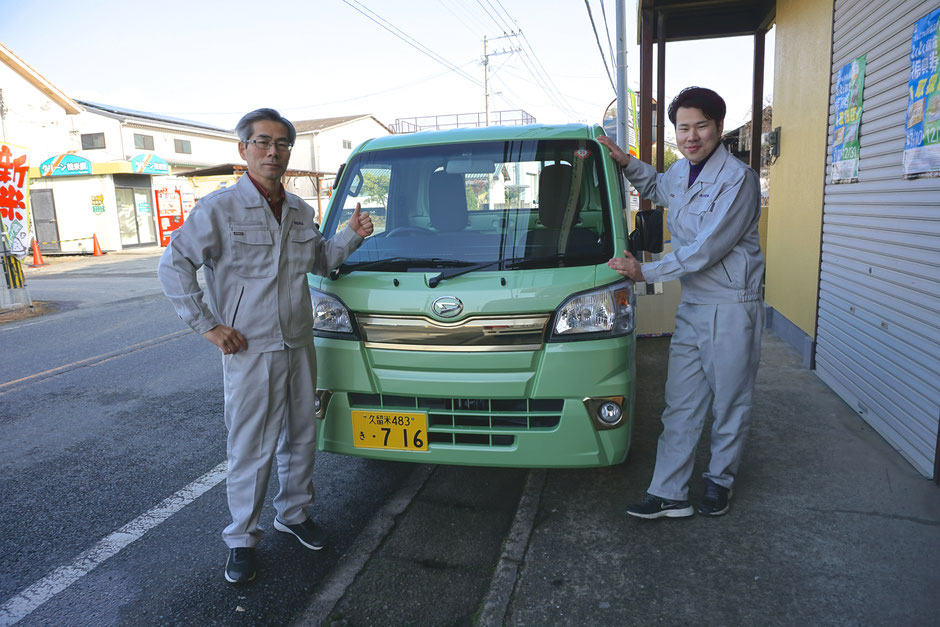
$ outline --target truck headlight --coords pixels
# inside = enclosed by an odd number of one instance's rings
[[[569,339],[591,339],[624,335],[634,331],[635,295],[632,281],[623,281],[597,289],[571,296],[557,309],[554,315],[550,340],[561,341]]]
[[[311,287],[308,287],[310,293],[313,318],[313,336],[347,339],[358,339],[349,310],[339,298]]]

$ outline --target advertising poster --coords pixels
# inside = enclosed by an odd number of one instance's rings
[[[28,149],[10,144],[0,142],[0,220],[2,220],[2,232],[6,250],[21,258],[26,257],[31,240],[31,228],[28,208],[28,186],[29,154]]]
[[[860,144],[859,137],[859,126],[861,119],[866,55],[862,55],[842,67],[838,73],[835,94],[835,122],[832,141],[833,150],[832,163],[832,182],[857,182]]]
[[[936,9],[915,23],[913,31],[910,62],[909,97],[907,106],[905,144],[902,170],[905,177],[929,175],[936,176],[940,171],[940,86],[938,82],[938,56],[940,9]]]

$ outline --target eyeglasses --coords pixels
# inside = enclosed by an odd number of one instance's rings
[[[264,151],[268,151],[273,144],[279,152],[289,152],[292,148],[292,144],[285,140],[273,141],[269,139],[254,139],[245,141],[248,144],[253,144],[258,148]]]

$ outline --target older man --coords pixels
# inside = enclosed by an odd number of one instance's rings
[[[239,155],[247,162],[248,170],[234,186],[213,192],[199,201],[182,227],[175,232],[159,263],[158,273],[163,289],[183,321],[219,348],[222,354],[227,445],[227,493],[232,522],[222,533],[229,550],[224,573],[226,580],[235,584],[252,580],[256,573],[255,547],[263,533],[258,524],[273,459],[277,460],[279,490],[275,498],[275,529],[295,536],[305,548],[320,550],[325,542],[323,530],[310,519],[305,508],[313,504],[313,472],[315,448],[314,396],[316,383],[316,363],[312,333],[312,312],[306,277],[310,271],[324,276],[344,261],[374,229],[370,217],[356,209],[346,229],[327,241],[316,228],[313,209],[296,195],[286,193],[280,180],[286,171],[296,135],[293,125],[273,109],[259,109],[244,116],[236,127]],[[204,267],[206,295],[197,282],[196,271]]]
[[[679,279],[683,289],[671,343],[665,394],[666,405],[653,478],[643,501],[625,508],[627,514],[641,518],[684,517],[694,514],[687,498],[697,444],[710,406],[714,417],[710,443],[711,457],[704,477],[704,497],[698,508],[701,514],[715,516],[727,513],[751,418],[753,388],[759,361],[764,315],[761,292],[764,262],[759,243],[760,192],[757,173],[729,154],[720,141],[726,108],[723,99],[712,90],[695,87],[684,89],[669,105],[668,116],[675,126],[678,148],[685,158],[675,163],[667,172],[658,175],[653,167],[629,156],[604,136],[600,138],[640,194],[669,209],[667,221],[674,249],[657,261],[641,264],[629,254],[609,261],[607,265],[636,281],[656,282]]]

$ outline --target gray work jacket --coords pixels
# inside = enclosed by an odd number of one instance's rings
[[[682,301],[687,303],[718,304],[760,300],[764,261],[760,247],[758,225],[761,210],[759,178],[753,170],[730,154],[720,143],[692,185],[688,185],[690,162],[686,159],[679,160],[664,173],[658,174],[654,167],[635,158],[623,169],[624,175],[642,196],[659,205],[667,207],[667,224],[672,240],[673,249],[659,260],[642,264],[642,272],[648,283],[680,279],[682,286]]]
[[[266,201],[246,174],[232,187],[214,191],[199,201],[181,227],[174,232],[158,266],[158,274],[164,293],[169,297],[181,319],[200,335],[220,324],[235,328],[247,338],[247,352],[257,353],[310,344],[313,340],[311,303],[305,273],[312,272],[324,276],[341,264],[364,240],[349,227],[328,240],[314,227],[314,209],[296,195],[288,193],[283,206],[281,224],[277,223]],[[196,271],[203,266],[208,304],[197,281]]]

